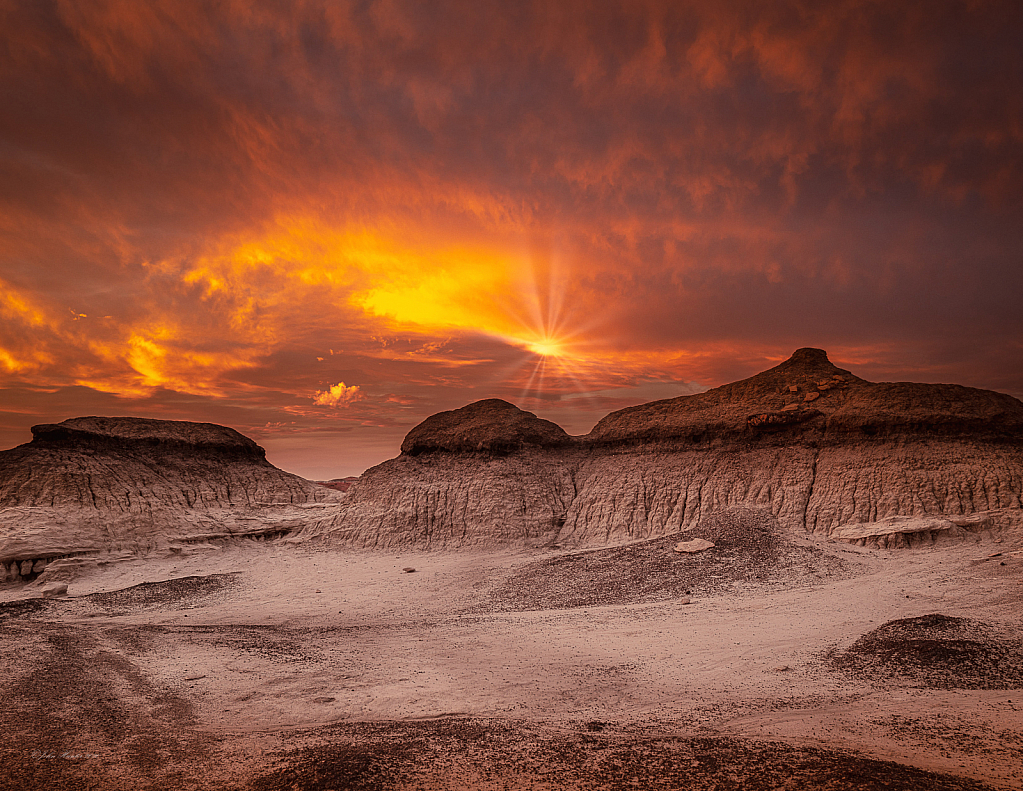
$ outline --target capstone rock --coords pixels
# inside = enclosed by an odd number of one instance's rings
[[[572,440],[561,427],[500,399],[489,399],[472,403],[462,408],[433,415],[411,430],[402,443],[401,452],[406,455],[413,456],[429,452],[470,452],[507,453],[529,448],[558,447],[570,444]]]
[[[695,538],[690,540],[676,543],[674,547],[674,552],[694,554],[715,547],[714,543],[708,540],[701,538]]]

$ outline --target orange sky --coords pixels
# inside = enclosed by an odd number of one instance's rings
[[[405,432],[430,413],[500,396],[582,434],[612,408],[699,390],[754,373],[811,344],[865,378],[956,382],[1023,395],[1023,8],[1017,2],[534,2],[270,2],[0,1],[0,448],[29,440],[28,426],[84,414],[137,415],[224,423],[256,438],[279,466],[314,478],[354,474],[395,454]]]

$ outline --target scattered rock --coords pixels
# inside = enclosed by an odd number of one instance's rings
[[[67,595],[68,587],[67,583],[52,583],[43,587],[41,591],[43,598],[53,598]]]
[[[782,407],[781,411],[785,412],[799,409],[799,403],[794,403],[792,404],[788,404]]]
[[[820,392],[810,392],[805,395],[804,400],[806,402],[811,402],[815,400],[820,397]]]
[[[788,387],[788,391],[791,393],[797,393],[799,389],[797,385],[792,385]]]
[[[773,672],[787,672],[791,670],[790,666],[786,665],[781,665],[776,667],[772,668]]]
[[[701,538],[694,538],[694,539],[677,543],[674,547],[674,552],[685,553],[696,553],[715,547],[714,543],[708,540]]]
[[[894,516],[874,522],[843,525],[830,531],[830,537],[836,540],[862,546],[872,546],[883,549],[904,548],[933,543],[946,536],[963,537],[971,526],[970,520],[955,517],[929,516]],[[985,514],[971,515],[978,524],[983,525],[985,520],[976,518],[985,516]]]
[[[405,573],[413,573],[417,570],[416,569],[412,567],[405,567],[401,570]]]

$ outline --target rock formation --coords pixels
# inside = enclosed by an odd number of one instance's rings
[[[549,421],[541,419],[500,399],[488,399],[473,403],[462,408],[433,415],[410,431],[401,445],[402,454],[410,456],[439,451],[452,452],[485,452],[491,454],[505,454],[532,448],[551,448],[571,444],[572,439],[562,428]]]
[[[311,481],[317,485],[340,492],[345,492],[358,480],[358,476],[349,476],[347,477],[327,480],[315,481]]]
[[[431,417],[408,433],[400,456],[366,472],[333,514],[312,524],[302,534],[340,545],[441,547],[500,544],[598,546],[655,537],[690,529],[711,513],[733,507],[767,508],[787,528],[827,534],[858,543],[897,547],[963,532],[1021,524],[1023,488],[1023,403],[1007,395],[954,385],[869,382],[833,365],[821,349],[800,349],[782,364],[753,377],[704,392],[623,409],[604,417],[587,436],[571,438],[553,424],[498,400],[486,401]],[[917,518],[918,531],[907,520],[892,522],[893,517]]]
[[[131,418],[84,417],[32,428],[33,441],[0,454],[0,566],[7,581],[33,578],[59,558],[121,549],[136,550],[176,541],[194,541],[236,535],[260,536],[291,531],[316,511],[344,496],[282,471],[267,462],[262,447],[232,429],[210,424]]]
[[[559,529],[576,492],[572,471],[579,465],[574,441],[559,426],[493,398],[430,417],[407,434],[400,456],[365,472],[347,492],[347,499],[355,498],[356,506],[350,509],[345,500],[334,513],[301,532],[305,538],[330,533],[330,542],[365,547],[418,546],[438,548],[503,544],[532,545],[548,543]]]
[[[832,365],[823,350],[801,349],[785,362],[756,376],[704,392],[627,408],[604,417],[588,435],[572,438],[556,425],[495,398],[432,416],[408,433],[399,456],[368,471],[344,493],[318,486],[269,465],[260,446],[230,429],[215,425],[129,418],[80,418],[34,428],[31,443],[0,453],[0,582],[48,575],[72,556],[226,537],[281,535],[300,528],[297,536],[339,546],[441,548],[507,546],[605,546],[689,531],[682,539],[701,537],[695,529],[713,514],[736,508],[765,509],[785,528],[827,534],[840,540],[888,548],[1023,525],[1023,404],[1010,396],[953,385],[868,382]]]

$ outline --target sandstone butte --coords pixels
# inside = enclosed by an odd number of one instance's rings
[[[33,579],[48,566],[70,568],[93,559],[99,551],[137,554],[176,543],[180,546],[233,536],[272,537],[288,534],[342,495],[285,472],[267,462],[263,448],[231,428],[210,424],[134,418],[80,417],[60,423],[34,426],[32,442],[0,453],[0,575]]]
[[[366,471],[334,510],[302,529],[300,536],[336,546],[447,548],[504,545],[579,547],[625,543],[691,529],[711,512],[739,506],[769,509],[788,530],[822,534],[854,543],[893,547],[986,530],[996,531],[1023,526],[1023,403],[1008,395],[955,385],[869,382],[833,365],[823,350],[806,348],[775,367],[750,378],[704,392],[627,408],[607,415],[587,435],[572,438],[557,426],[500,400],[481,401],[428,419],[408,433],[400,456]]]
[[[399,456],[367,471],[344,493],[321,487],[271,466],[258,445],[232,429],[209,424],[129,418],[85,417],[34,427],[32,442],[0,453],[0,570],[7,578],[35,579],[49,564],[71,566],[104,551],[141,552],[235,537],[281,537],[335,547],[444,549],[501,547],[580,547],[619,544],[686,531],[713,512],[742,505],[770,510],[788,530],[823,534],[845,541],[891,547],[982,531],[1023,527],[1023,403],[1007,395],[954,385],[868,382],[832,365],[822,350],[801,349],[785,362],[756,376],[704,392],[627,408],[605,416],[588,435],[573,438],[556,425],[494,398],[430,417],[407,434]]]

